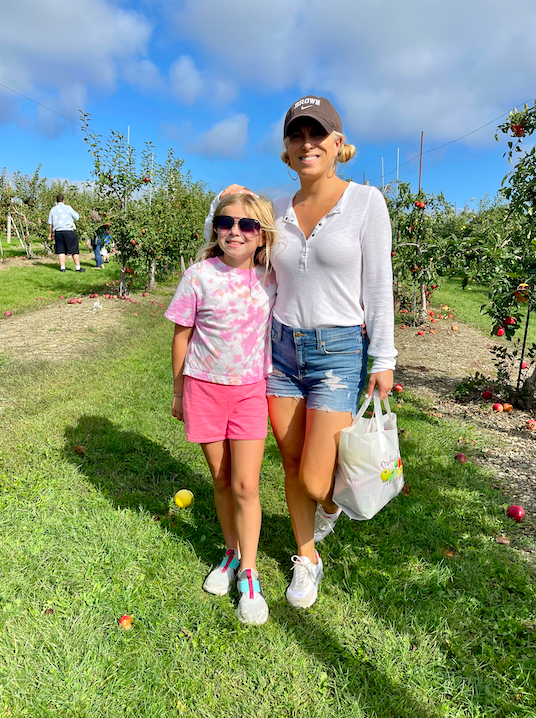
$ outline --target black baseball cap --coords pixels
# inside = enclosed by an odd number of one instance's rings
[[[337,111],[327,98],[313,96],[309,95],[302,98],[293,104],[287,113],[284,123],[284,137],[288,136],[290,126],[294,120],[306,117],[313,119],[319,123],[328,133],[337,132],[342,133],[342,121]]]

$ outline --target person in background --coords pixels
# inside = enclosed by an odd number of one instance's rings
[[[55,248],[55,252],[58,256],[60,264],[60,272],[66,272],[65,262],[67,253],[71,255],[75,264],[75,270],[78,272],[85,272],[85,268],[81,267],[80,263],[79,248],[79,242],[76,230],[75,221],[79,220],[79,215],[71,206],[64,203],[64,194],[57,194],[57,204],[50,210],[48,219],[49,229],[49,240],[52,240],[54,233]]]

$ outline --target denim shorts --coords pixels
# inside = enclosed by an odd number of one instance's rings
[[[365,386],[367,373],[368,341],[362,334],[362,326],[332,327],[321,329],[298,329],[289,327],[273,319],[271,336],[272,344],[273,372],[267,378],[267,396],[305,398],[307,408],[328,411],[357,413],[360,396]]]

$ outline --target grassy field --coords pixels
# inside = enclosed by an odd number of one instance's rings
[[[101,335],[99,354],[69,362],[21,364],[0,347],[0,465],[0,717],[159,718],[178,716],[230,718],[286,716],[300,718],[493,718],[536,715],[536,587],[529,566],[513,547],[524,545],[515,524],[504,517],[507,498],[491,488],[489,478],[474,464],[458,465],[452,457],[461,448],[469,457],[478,451],[479,438],[462,424],[444,422],[426,413],[419,400],[408,392],[396,410],[407,436],[401,446],[409,495],[402,494],[369,523],[343,520],[320,547],[326,573],[318,602],[308,611],[291,610],[284,597],[294,545],[284,498],[282,464],[272,436],[267,443],[261,481],[263,517],[259,564],[271,617],[265,627],[247,628],[235,621],[236,595],[218,598],[202,592],[203,578],[224,549],[213,506],[211,481],[198,446],[187,443],[182,427],[171,416],[170,323],[141,306],[138,317],[122,316],[121,331]],[[0,272],[2,288],[13,282],[24,287],[10,309],[29,308],[41,267]],[[193,490],[196,500],[190,509],[174,511],[173,494],[183,486]],[[126,612],[134,617],[133,629],[125,633],[116,622]],[[496,543],[497,534],[508,534],[510,547]],[[85,446],[85,456],[74,452],[75,445]],[[172,287],[160,294],[168,302]]]

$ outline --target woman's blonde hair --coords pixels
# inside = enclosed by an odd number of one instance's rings
[[[265,197],[251,194],[232,194],[221,199],[215,210],[214,217],[223,214],[224,208],[235,203],[242,206],[247,217],[254,218],[260,222],[263,244],[257,248],[254,257],[254,264],[265,266],[268,273],[270,265],[271,250],[276,240],[277,232],[275,225],[275,215],[273,205],[270,199]],[[197,252],[196,261],[201,261],[215,257],[221,257],[224,253],[218,243],[218,237],[213,227],[211,239]]]
[[[346,143],[346,138],[344,134],[335,131],[331,133],[335,143],[336,139],[343,139],[337,155],[335,162],[347,162],[355,156],[356,150],[355,146],[350,144]],[[285,136],[284,141],[285,149],[281,154],[281,159],[285,164],[289,165],[289,156],[286,148],[288,148],[289,138]]]

